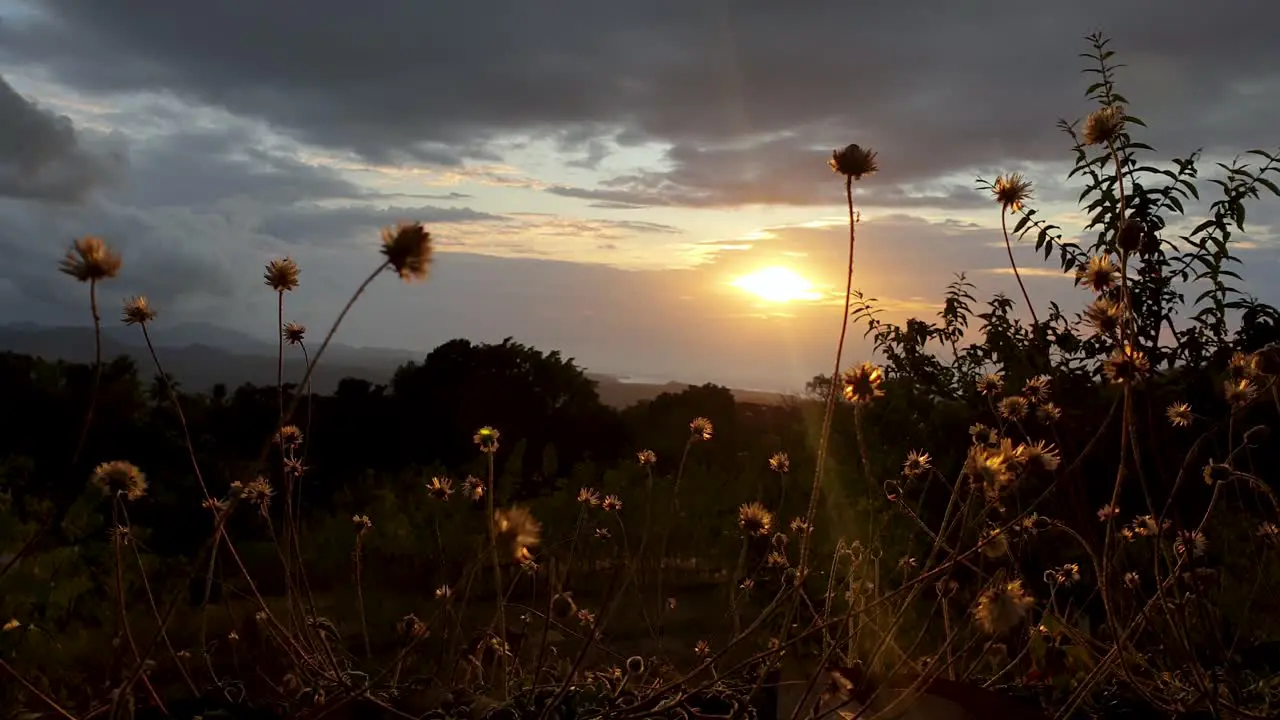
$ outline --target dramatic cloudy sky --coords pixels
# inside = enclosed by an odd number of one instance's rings
[[[1037,182],[1037,204],[1072,227],[1074,192],[1063,184],[1068,144],[1054,123],[1085,115],[1082,36],[1097,29],[1110,34],[1122,61],[1121,88],[1152,129],[1142,137],[1169,156],[1203,147],[1211,160],[1280,144],[1280,44],[1273,42],[1280,6],[1275,0],[1077,2],[881,0],[790,3],[762,0],[429,2],[320,0],[180,3],[169,0],[0,0],[0,322],[84,323],[83,288],[56,273],[55,264],[73,236],[100,233],[124,252],[125,270],[103,290],[107,298],[145,292],[158,304],[164,322],[209,321],[271,338],[273,298],[261,281],[262,263],[287,253],[303,266],[303,286],[289,298],[289,317],[324,328],[377,258],[377,229],[400,219],[423,220],[440,242],[430,282],[405,286],[389,275],[374,285],[338,337],[347,343],[427,349],[454,336],[495,341],[505,336],[569,354],[596,371],[788,389],[825,370],[841,315],[832,298],[843,271],[842,183],[823,164],[833,148],[853,141],[878,150],[883,170],[857,186],[861,218],[856,285],[897,317],[935,313],[938,294],[955,272],[966,271],[983,293],[1014,293],[992,201],[974,189],[975,177],[1022,170]],[[1280,214],[1273,201],[1255,209],[1244,253],[1251,290],[1269,301],[1280,299],[1273,239]],[[730,284],[744,272],[786,266],[815,283],[819,300],[769,305]],[[1084,297],[1022,247],[1032,298],[1078,308]],[[867,351],[860,338],[849,345],[854,359]]]

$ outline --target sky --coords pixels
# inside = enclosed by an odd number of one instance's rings
[[[302,266],[302,286],[286,298],[286,316],[321,333],[379,259],[379,228],[401,221],[422,221],[435,237],[437,253],[429,281],[408,286],[389,274],[373,284],[336,336],[346,344],[427,350],[455,336],[492,342],[508,337],[571,357],[594,372],[791,391],[829,368],[840,325],[847,238],[843,182],[825,165],[833,149],[854,142],[877,151],[881,170],[857,183],[858,237],[854,285],[895,320],[936,315],[944,287],[961,271],[977,284],[980,301],[1001,292],[1022,301],[1007,266],[998,206],[974,181],[1018,170],[1033,180],[1040,214],[1070,229],[1082,226],[1068,174],[1071,143],[1055,124],[1087,115],[1084,35],[1101,30],[1113,39],[1121,91],[1150,128],[1134,134],[1169,159],[1203,148],[1202,190],[1215,162],[1280,143],[1280,45],[1273,41],[1280,3],[1236,0],[1212,7],[1193,0],[954,2],[915,0],[832,2],[564,0],[413,3],[401,0],[175,3],[168,0],[0,0],[0,323],[87,324],[85,289],[55,270],[73,237],[100,234],[124,255],[124,270],[102,289],[104,304],[145,293],[161,313],[153,332],[163,335],[165,323],[211,322],[269,339],[275,336],[275,296],[262,282],[262,264],[288,254]],[[1279,201],[1253,207],[1239,246],[1247,288],[1263,299],[1280,304]],[[1025,244],[1014,249],[1034,303],[1078,312],[1088,298]],[[742,276],[781,267],[809,284],[790,302],[769,301],[743,288]],[[851,363],[872,353],[856,326],[845,351]]]

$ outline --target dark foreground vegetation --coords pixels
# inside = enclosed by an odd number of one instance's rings
[[[1009,242],[1031,242],[1080,285],[1080,307],[1062,308],[997,296],[982,304],[962,276],[948,290],[939,316],[890,325],[854,290],[855,183],[874,177],[879,158],[857,145],[834,153],[831,164],[850,201],[850,324],[873,337],[882,365],[835,359],[836,374],[815,377],[808,397],[775,406],[736,403],[728,389],[705,385],[618,411],[602,406],[591,381],[569,360],[509,341],[491,346],[456,340],[401,368],[387,387],[349,378],[331,396],[308,393],[308,378],[328,343],[285,321],[299,269],[288,258],[268,264],[265,280],[280,299],[281,355],[302,355],[309,372],[269,386],[187,393],[156,356],[145,369],[123,358],[81,366],[10,354],[0,357],[0,678],[0,705],[12,718],[243,717],[370,718],[476,717],[543,718],[869,716],[911,709],[920,717],[956,717],[927,704],[944,698],[978,717],[1276,717],[1280,712],[1280,523],[1277,510],[1280,313],[1240,292],[1233,247],[1245,229],[1246,203],[1276,191],[1277,155],[1256,151],[1200,180],[1197,153],[1162,164],[1140,140],[1143,123],[1125,110],[1104,40],[1092,38],[1089,94],[1099,108],[1081,123],[1064,123],[1088,224],[1075,236],[1037,216],[1030,182],[1015,173],[988,183]],[[432,238],[420,225],[386,230],[382,257],[352,299],[389,270],[406,280],[426,279]],[[99,285],[110,282],[122,262],[101,239],[77,240],[61,269],[84,289],[97,327]],[[141,297],[126,303],[122,318],[150,342],[151,307]]]

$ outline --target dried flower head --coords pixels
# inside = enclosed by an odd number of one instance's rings
[[[785,553],[774,550],[770,552],[766,557],[766,566],[774,568],[786,568],[790,565]]]
[[[304,340],[306,329],[304,325],[294,322],[288,322],[282,328],[282,336],[285,341],[292,345],[296,345],[301,344]]]
[[[1224,382],[1224,397],[1229,404],[1234,408],[1238,408],[1248,404],[1255,396],[1257,392],[1257,387],[1251,379],[1242,379],[1235,381],[1228,380]]]
[[[604,527],[597,527],[594,532],[595,536],[599,539],[607,539],[611,538],[611,532],[608,528]]]
[[[651,467],[656,464],[657,459],[655,453],[651,450],[646,449],[638,452],[637,457],[638,462],[641,467]]]
[[[882,385],[884,377],[882,369],[869,362],[864,362],[859,365],[844,372],[842,376],[843,388],[843,395],[846,400],[855,404],[862,404],[867,403],[883,394]]]
[[[416,615],[412,613],[401,618],[398,624],[398,628],[400,633],[412,639],[416,640],[426,636],[427,632],[427,626]]]
[[[1031,403],[1038,405],[1042,404],[1048,401],[1050,397],[1050,389],[1051,379],[1046,375],[1037,375],[1027,380],[1023,389],[1023,396],[1027,398]]]
[[[280,259],[274,259],[267,263],[264,275],[265,283],[274,290],[281,293],[294,290],[298,287],[300,271],[296,262],[288,257]]]
[[[1009,439],[1001,439],[998,445],[993,446],[976,444],[971,446],[965,464],[965,471],[975,485],[980,486],[989,499],[996,500],[1013,486],[1021,469],[1022,455],[1022,445],[1015,449]]]
[[[241,488],[240,497],[244,500],[264,511],[269,508],[270,500],[274,492],[269,480],[262,476],[258,476]]]
[[[8,632],[22,628],[22,623],[15,618],[12,618],[0,628],[0,632]]]
[[[405,223],[392,228],[387,228],[382,231],[382,252],[395,272],[404,280],[426,279],[432,256],[432,248],[431,235],[421,223]]]
[[[1042,440],[1021,446],[1021,457],[1028,468],[1034,469],[1046,472],[1051,472],[1059,466],[1061,458],[1059,452],[1053,444],[1047,444]]]
[[[484,482],[473,476],[469,476],[464,480],[462,492],[469,499],[475,501],[481,500],[484,496],[486,489]]]
[[[1198,530],[1185,530],[1179,531],[1173,545],[1175,553],[1180,556],[1202,557],[1208,549],[1207,538]]]
[[[372,522],[368,515],[362,514],[354,514],[351,519],[353,524],[357,527],[358,532],[363,533],[372,528]]]
[[[1102,521],[1106,521],[1118,515],[1120,510],[1118,506],[1109,504],[1104,506],[1097,511],[1097,517]]]
[[[1186,427],[1191,424],[1193,417],[1191,407],[1186,402],[1174,402],[1167,407],[1166,411],[1166,415],[1170,424],[1176,427]]]
[[[1013,212],[1021,209],[1025,201],[1031,198],[1032,194],[1031,188],[1032,183],[1021,174],[1016,172],[1005,175],[999,175],[993,187],[993,194],[995,198],[1001,205],[1003,209]]]
[[[497,451],[500,434],[498,430],[490,426],[486,426],[479,429],[473,436],[473,441],[484,453],[493,453]]]
[[[1123,314],[1121,306],[1108,298],[1099,297],[1083,311],[1083,318],[1092,328],[1095,335],[1114,336],[1118,331],[1122,322]]]
[[[1236,381],[1255,378],[1259,374],[1257,358],[1253,353],[1248,354],[1236,351],[1231,357],[1228,364],[1228,375],[1232,381]]]
[[[278,429],[275,438],[275,442],[285,447],[296,447],[301,444],[303,437],[301,430],[296,425],[286,425]]]
[[[1030,410],[1030,403],[1026,397],[1019,395],[1012,395],[1001,399],[997,407],[999,414],[1007,420],[1016,421],[1026,418]]]
[[[931,457],[929,453],[916,450],[911,450],[903,466],[903,474],[910,478],[914,478],[928,471],[931,467]]]
[[[614,512],[621,510],[623,506],[621,499],[615,494],[611,494],[606,496],[601,502],[602,510]]]
[[[122,315],[122,321],[127,325],[131,325],[144,324],[153,320],[156,316],[156,312],[149,304],[148,299],[144,296],[135,296],[124,303]]]
[[[95,281],[116,277],[122,265],[122,260],[119,254],[111,251],[103,239],[95,236],[87,236],[74,241],[59,266],[60,271],[82,282]]]
[[[530,548],[539,544],[540,540],[541,526],[528,510],[522,507],[517,506],[506,509],[496,510],[494,514],[495,531],[499,542],[509,543],[514,560],[522,562],[531,558]]]
[[[1062,413],[1061,409],[1055,404],[1051,402],[1047,402],[1037,407],[1035,415],[1038,421],[1045,424],[1050,424],[1061,419]]]
[[[996,444],[999,440],[998,434],[993,428],[981,423],[976,423],[969,428],[969,431],[972,439],[975,444],[987,446]]]
[[[853,180],[860,180],[863,176],[875,173],[879,170],[875,152],[861,147],[856,144],[851,144],[839,150],[833,150],[832,157],[828,164],[835,172]]]
[[[1068,586],[1080,581],[1081,577],[1078,563],[1068,563],[1054,569],[1048,574],[1048,578],[1057,584]]]
[[[1123,348],[1117,348],[1111,357],[1105,362],[1104,369],[1106,375],[1111,382],[1118,384],[1126,384],[1140,382],[1150,371],[1150,365],[1145,353],[1127,346]]]
[[[714,428],[712,423],[709,419],[700,416],[694,418],[690,423],[689,427],[692,435],[692,439],[706,441],[711,439],[714,432]]]
[[[1118,282],[1120,269],[1108,255],[1099,255],[1091,258],[1086,265],[1079,268],[1077,272],[1076,284],[1085,286],[1100,294],[1114,288]]]
[[[695,644],[694,651],[695,655],[700,658],[705,658],[711,655],[711,649],[709,643],[705,640],[700,640]]]
[[[1228,465],[1220,463],[1211,462],[1203,468],[1202,476],[1206,484],[1212,485],[1222,482],[1228,482],[1231,478],[1233,473],[1232,468]]]
[[[977,380],[976,386],[979,393],[990,396],[1000,394],[1003,390],[1004,381],[1002,375],[998,373],[988,373]]]
[[[993,559],[1005,556],[1008,552],[1009,544],[1007,535],[998,528],[994,527],[989,527],[983,533],[981,540],[981,552],[988,557]]]
[[[738,523],[745,533],[749,535],[761,536],[769,534],[773,525],[773,515],[760,502],[750,502],[740,506],[738,510]]]
[[[600,495],[598,491],[590,487],[584,487],[579,490],[577,497],[578,502],[588,506],[594,507],[600,504]]]
[[[974,610],[975,619],[982,630],[990,634],[1002,634],[1012,629],[1021,623],[1035,602],[1023,589],[1021,580],[1016,579],[985,590],[980,596]]]
[[[1136,589],[1140,587],[1141,583],[1141,579],[1137,572],[1129,571],[1124,574],[1123,578],[1123,582],[1126,587],[1130,589]]]
[[[452,478],[435,476],[430,479],[426,486],[429,494],[435,499],[444,501],[448,500],[454,491]]]
[[[145,474],[129,461],[112,461],[97,465],[91,477],[92,483],[101,488],[105,496],[123,495],[130,501],[135,501],[145,496],[148,487]]]
[[[580,624],[584,626],[590,626],[594,624],[596,618],[595,614],[584,608],[578,610],[576,613],[576,617]]]
[[[1086,145],[1098,145],[1114,142],[1122,130],[1125,118],[1125,108],[1119,104],[1100,108],[1090,113],[1085,122],[1083,134],[1083,138]]]
[[[808,534],[812,529],[810,525],[803,519],[799,517],[795,517],[789,524],[789,528],[793,534],[801,535]]]
[[[790,472],[790,467],[789,456],[784,452],[777,452],[770,457],[769,462],[769,467],[773,472],[785,475]]]

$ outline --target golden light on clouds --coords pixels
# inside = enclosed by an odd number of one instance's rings
[[[768,302],[784,303],[794,301],[811,301],[820,299],[822,295],[814,287],[812,283],[791,269],[780,266],[770,266],[739,277],[730,284]]]

